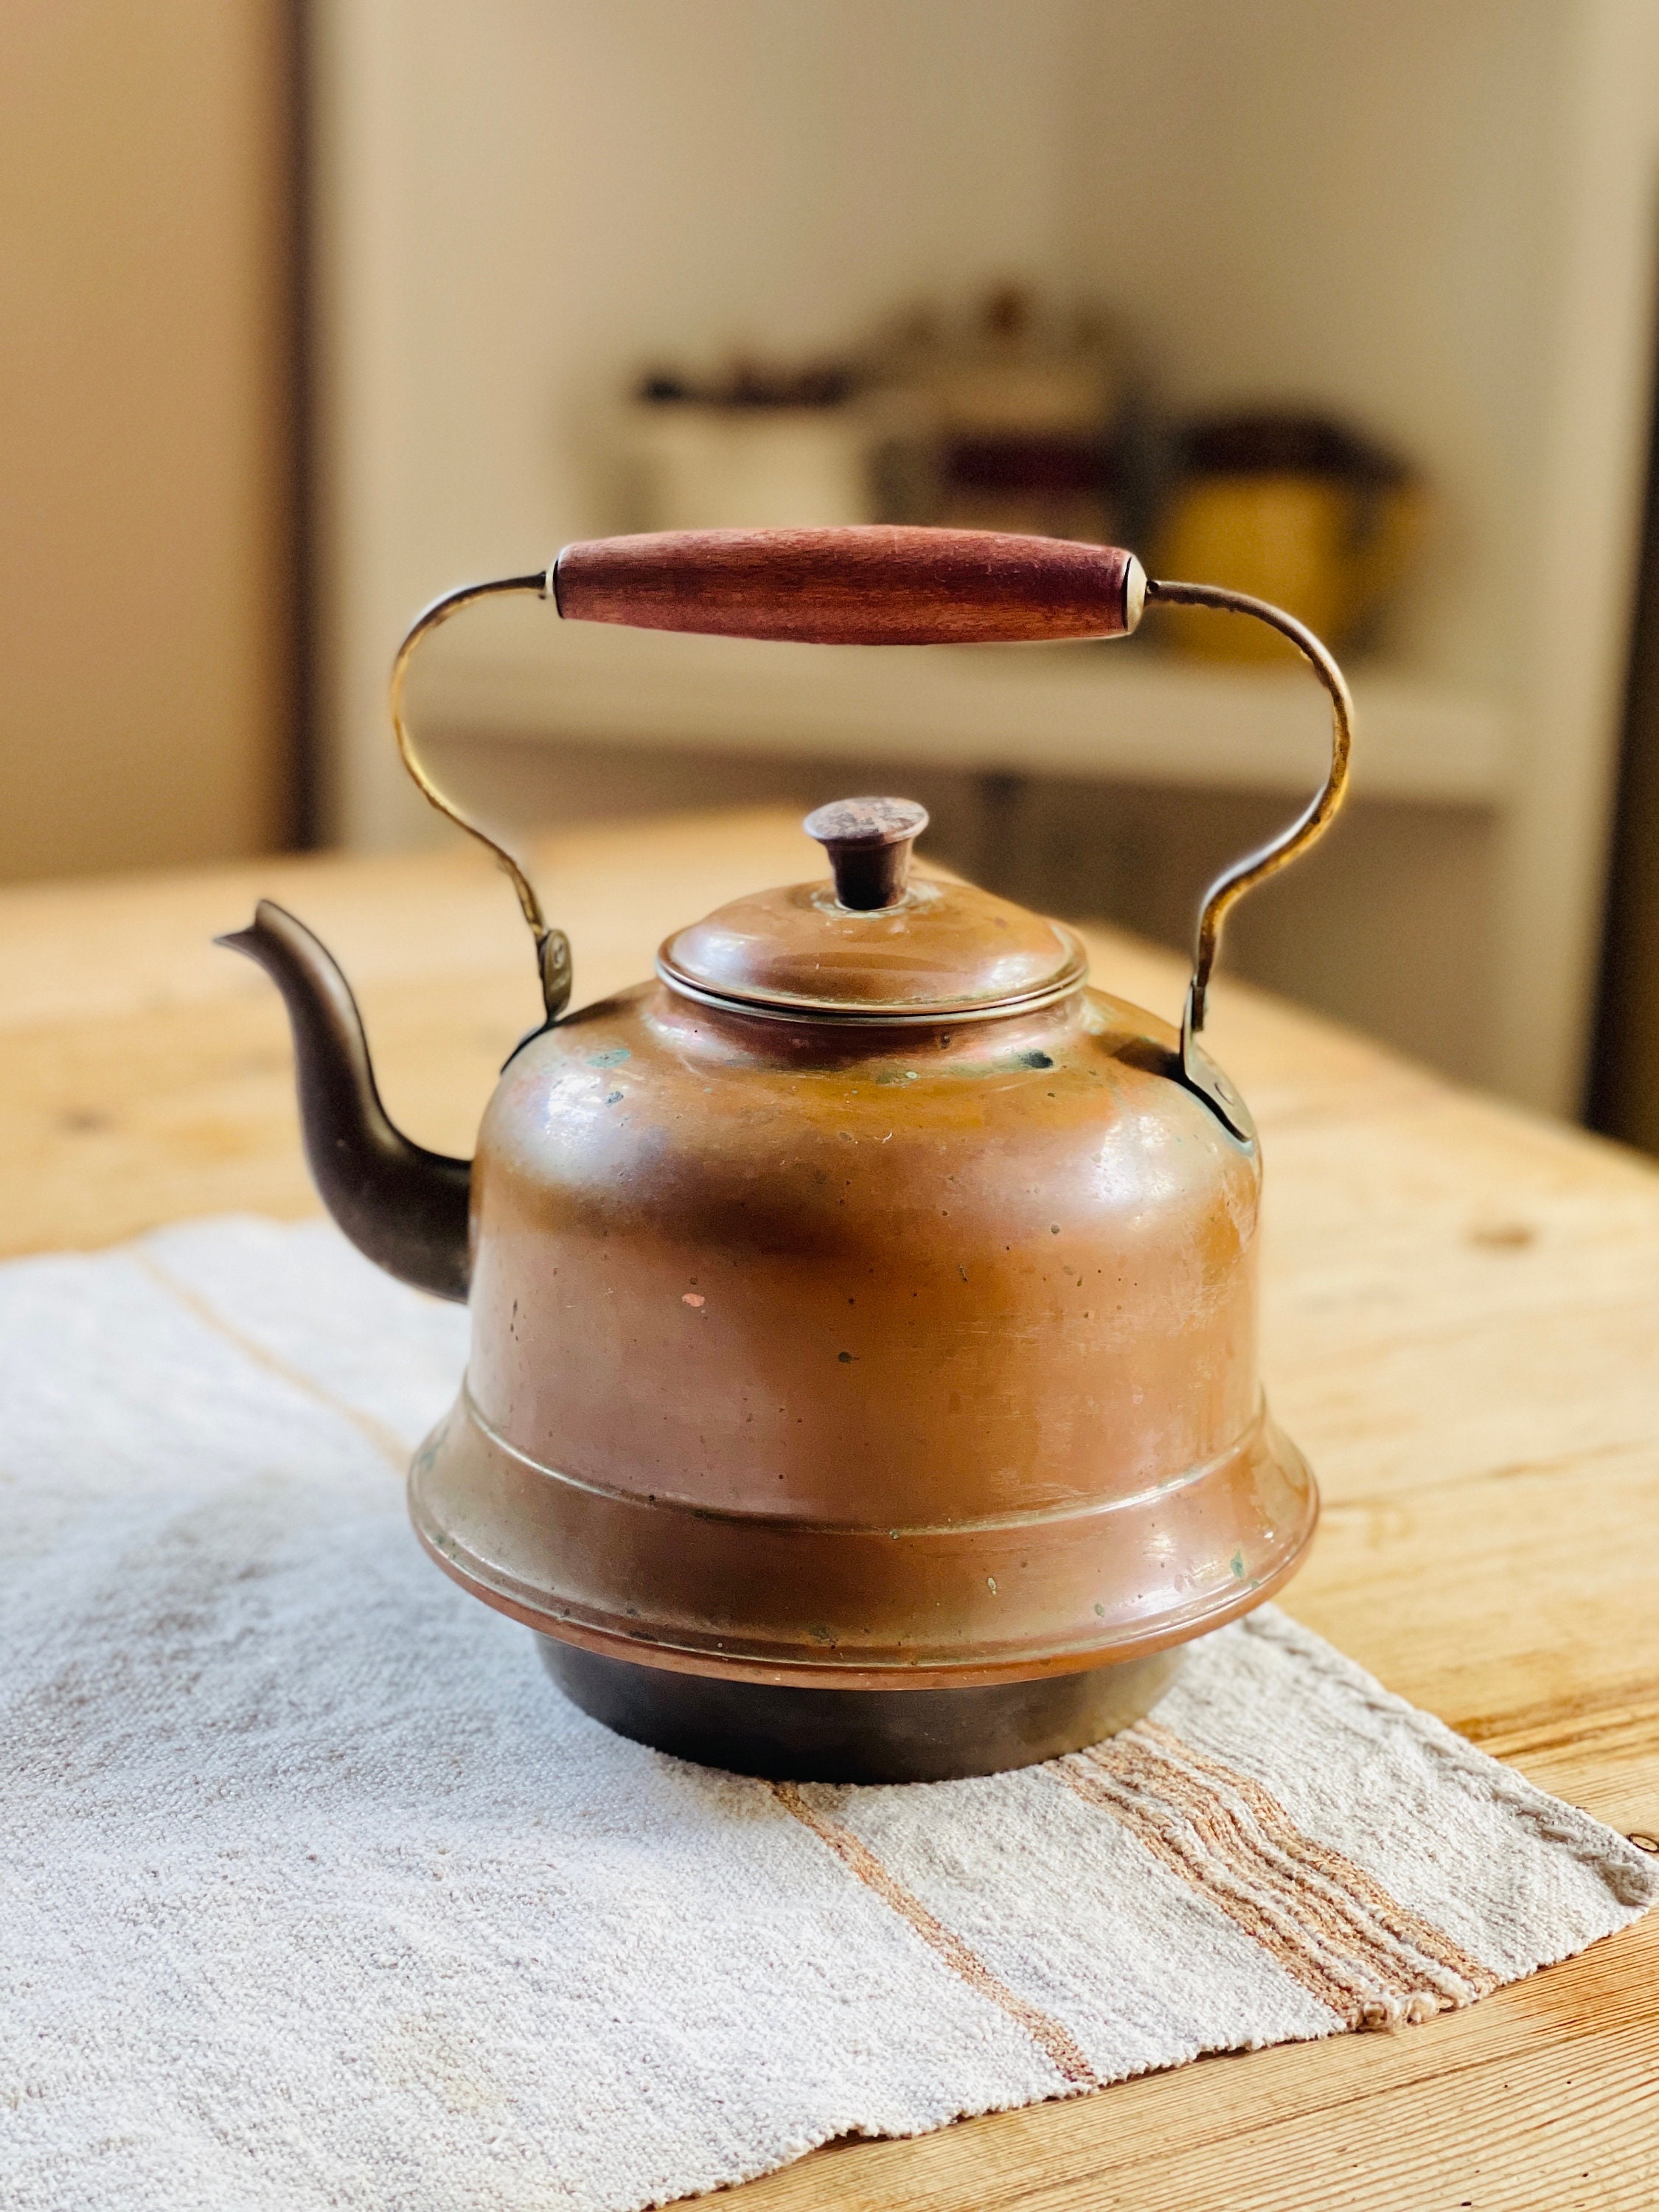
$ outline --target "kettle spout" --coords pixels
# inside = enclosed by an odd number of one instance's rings
[[[337,1224],[361,1251],[395,1277],[440,1297],[465,1303],[470,1276],[468,1229],[471,1163],[427,1151],[404,1137],[389,1120],[378,1093],[361,1016],[343,973],[322,944],[295,918],[270,901],[260,901],[250,927],[216,940],[254,959],[275,981],[286,1003],[295,1043],[299,1096],[307,1162],[319,1193]]]

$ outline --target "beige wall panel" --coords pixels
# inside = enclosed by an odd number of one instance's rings
[[[289,808],[289,526],[287,14],[274,0],[9,0],[0,20],[0,878],[231,856],[279,842]]]

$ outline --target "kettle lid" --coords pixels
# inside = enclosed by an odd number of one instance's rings
[[[1070,929],[966,884],[910,876],[910,848],[929,818],[915,803],[886,798],[837,801],[807,816],[803,827],[829,851],[834,880],[776,889],[742,897],[669,938],[659,954],[658,972],[672,988],[694,999],[761,1015],[881,1023],[957,1020],[1030,1008],[1077,988],[1087,972],[1084,947]]]

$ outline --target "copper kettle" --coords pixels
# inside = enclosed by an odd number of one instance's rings
[[[460,1398],[413,1461],[410,1507],[422,1543],[465,1589],[537,1631],[552,1673],[580,1705],[626,1735],[687,1757],[774,1776],[890,1781],[998,1771],[1091,1742],[1138,1717],[1161,1695],[1187,1643],[1263,1601],[1295,1570],[1317,1516],[1312,1476],[1265,1411],[1257,1371],[1256,1240],[1261,1162],[1247,1109],[1198,1043],[1222,917],[1232,900],[1318,835],[1341,798],[1350,704],[1330,656],[1292,617],[1213,587],[1152,582],[1123,550],[986,533],[875,528],[657,535],[571,545],[546,572],[455,592],[424,612],[398,656],[392,716],[406,763],[434,803],[479,837],[426,778],[402,717],[402,677],[419,638],[472,599],[517,590],[551,598],[563,618],[808,641],[914,643],[1125,635],[1151,599],[1254,613],[1299,646],[1331,694],[1335,733],[1329,778],[1296,824],[1211,888],[1181,1031],[1091,986],[1073,933],[967,884],[911,871],[922,810],[897,799],[847,800],[807,819],[830,854],[827,880],[745,896],[668,939],[652,981],[571,1013],[569,951],[501,848],[536,940],[546,1018],[508,1060],[470,1163],[428,1153],[400,1135],[380,1106],[357,1009],[333,960],[297,921],[267,902],[230,944],[262,963],[289,1003],[311,1170],[344,1232],[392,1273],[472,1307],[471,1357]]]

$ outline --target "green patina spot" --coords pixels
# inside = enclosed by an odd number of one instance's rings
[[[1235,1553],[1231,1563],[1232,1573],[1239,1579],[1244,1579],[1245,1570],[1241,1551]]]
[[[624,1046],[617,1046],[587,1056],[586,1065],[597,1068],[608,1068],[622,1064],[631,1057],[630,1049]]]
[[[1096,1602],[1093,1608],[1096,1616],[1104,1619],[1105,1615],[1105,1610],[1103,1604],[1099,1602]]]

